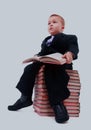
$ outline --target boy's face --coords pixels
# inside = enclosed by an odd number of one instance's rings
[[[51,16],[53,17],[49,17],[48,24],[48,32],[52,35],[54,35],[58,33],[63,32],[64,26],[63,26],[60,18],[56,16]]]

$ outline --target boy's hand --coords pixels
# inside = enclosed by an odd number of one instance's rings
[[[72,62],[73,58],[73,53],[71,52],[67,52],[61,57],[66,58],[66,63],[69,64]]]

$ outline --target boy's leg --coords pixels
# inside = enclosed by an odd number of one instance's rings
[[[33,88],[35,81],[36,73],[37,75],[38,71],[40,68],[42,64],[43,63],[37,62],[34,63],[29,65],[25,67],[24,72],[21,77],[16,87],[21,93],[22,93],[20,98],[12,105],[8,106],[8,109],[14,111],[15,111],[24,107],[30,106],[32,103],[32,96]]]
[[[67,111],[65,107],[62,102],[63,102],[63,100],[67,98],[70,94],[69,90],[68,90],[67,86],[69,79],[69,77],[65,71],[64,67],[53,65],[49,66],[51,65],[47,65],[45,68],[45,73],[44,71],[45,77],[45,81],[48,92],[48,94],[51,107],[52,106],[55,113],[55,118],[58,123],[61,123],[68,120],[69,118]]]
[[[20,92],[27,96],[30,96],[32,99],[32,93],[35,81],[36,74],[37,74],[42,64],[43,63],[37,62],[32,63],[34,64],[29,64],[29,65],[25,67],[24,71],[16,87]]]

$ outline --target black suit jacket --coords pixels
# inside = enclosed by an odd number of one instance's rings
[[[54,38],[50,46],[47,46],[46,41],[47,43],[48,38],[49,40],[51,36],[46,37],[42,43],[41,47],[41,51],[37,54],[41,56],[44,55],[51,54],[57,52],[64,54],[65,53],[69,51],[73,53],[74,55],[73,60],[74,58],[74,60],[78,58],[78,54],[79,50],[77,38],[75,35],[70,35],[62,33],[61,33],[54,35]],[[70,68],[68,69],[72,68],[72,63],[67,65],[66,64],[66,68]]]

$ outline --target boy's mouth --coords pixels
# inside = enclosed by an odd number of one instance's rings
[[[48,29],[51,31],[53,31],[53,28]]]

